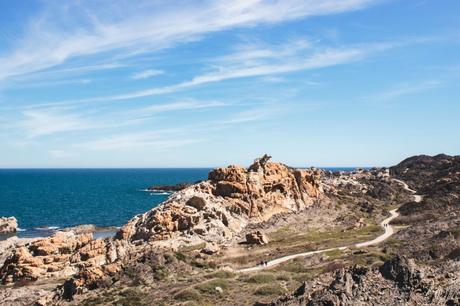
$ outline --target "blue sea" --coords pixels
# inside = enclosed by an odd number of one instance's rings
[[[136,214],[143,213],[167,199],[168,194],[143,191],[151,185],[169,185],[186,182],[191,183],[201,180],[206,179],[210,169],[200,168],[194,169],[0,169],[0,216],[16,216],[21,230],[18,236],[30,236],[39,235],[39,231],[85,224],[94,224],[100,227],[121,226]],[[327,170],[352,170],[356,168],[331,168]]]

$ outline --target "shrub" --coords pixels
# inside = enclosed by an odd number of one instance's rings
[[[216,278],[226,279],[230,278],[234,278],[236,275],[235,273],[228,271],[222,270],[217,271],[217,272],[206,275],[205,277],[209,279]]]
[[[274,282],[276,280],[275,276],[271,274],[261,273],[262,274],[257,274],[250,277],[247,281],[247,282],[252,283],[257,283],[257,284]]]
[[[187,288],[177,293],[174,297],[174,299],[181,301],[196,301],[200,300],[200,293],[196,290],[192,288]]]
[[[223,288],[221,289],[226,290],[228,287],[228,282],[224,279],[215,279],[198,285],[194,288],[201,292],[207,294],[212,294],[216,293],[216,292],[215,288],[218,287]]]
[[[270,285],[265,285],[258,288],[255,292],[256,296],[257,295],[265,296],[278,295],[276,296],[284,294],[287,291],[279,285],[277,284],[272,284]]]
[[[174,254],[177,260],[178,259],[180,261],[186,261],[186,257],[183,253],[179,252],[177,252]]]

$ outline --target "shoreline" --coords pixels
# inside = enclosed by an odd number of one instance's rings
[[[12,238],[22,239],[29,239],[44,238],[49,237],[53,235],[57,232],[63,231],[64,232],[73,231],[82,232],[78,228],[86,226],[94,226],[92,225],[83,224],[77,226],[61,228],[56,226],[42,227],[31,228],[23,229],[22,228],[17,231],[13,233],[4,234],[0,234],[0,243],[8,240]],[[103,227],[95,226],[88,230],[82,231],[87,233],[91,232],[93,235],[93,239],[105,238],[114,236],[120,227],[116,226],[105,226]]]

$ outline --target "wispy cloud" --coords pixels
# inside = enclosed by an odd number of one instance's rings
[[[175,111],[193,110],[202,109],[207,109],[225,106],[229,104],[218,101],[202,101],[191,99],[181,101],[177,101],[169,103],[158,104],[154,104],[147,106],[134,109],[128,113],[133,114],[140,116],[149,116],[154,115],[159,113]]]
[[[388,90],[365,97],[364,99],[367,99],[375,101],[383,101],[396,99],[403,96],[416,94],[428,91],[439,87],[443,84],[437,80],[429,80],[427,81],[423,81],[415,83],[410,83],[400,84],[395,87]]]
[[[118,110],[112,110],[107,113],[106,108],[95,108],[90,111],[82,110],[69,107],[49,107],[37,109],[23,109],[20,114],[22,118],[17,122],[8,124],[22,130],[29,139],[61,133],[73,132],[87,130],[116,128],[141,124],[152,117],[161,113],[210,109],[229,105],[219,101],[202,101],[190,99],[180,101],[175,101],[167,103],[156,103],[145,106],[135,106],[122,111]]]
[[[164,74],[164,71],[160,70],[149,69],[147,70],[141,71],[133,74],[131,77],[133,79],[137,80],[141,79],[145,79]]]
[[[24,119],[20,121],[17,125],[19,127],[25,132],[28,138],[32,138],[65,132],[86,130],[101,126],[99,124],[95,124],[80,116],[54,109],[56,110],[27,110],[22,112]]]
[[[57,6],[55,2],[48,3],[39,17],[30,22],[28,27],[24,32],[29,34],[10,47],[11,52],[0,57],[0,79],[26,74],[56,66],[72,58],[90,56],[110,52],[112,56],[119,58],[169,47],[198,38],[205,34],[236,27],[252,26],[259,24],[275,23],[304,17],[333,14],[360,9],[376,2],[375,0],[288,0],[264,1],[258,0],[218,1],[197,1],[192,4],[185,0],[169,4],[162,1],[108,2],[104,5],[75,2]]]
[[[206,84],[241,78],[279,75],[287,73],[330,67],[349,63],[357,61],[373,53],[394,47],[393,43],[379,43],[366,45],[337,48],[328,48],[315,50],[307,54],[300,52],[289,57],[278,59],[274,61],[271,56],[265,61],[266,55],[261,55],[258,61],[244,62],[234,62],[227,59],[222,62],[222,66],[219,66],[210,72],[198,75],[187,81],[172,85],[162,87],[158,87],[117,95],[95,97],[91,98],[42,104],[38,106],[59,105],[70,105],[74,104],[98,102],[118,101],[174,93],[183,90]]]

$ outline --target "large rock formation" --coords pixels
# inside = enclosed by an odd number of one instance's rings
[[[260,222],[268,219],[275,214],[286,212],[294,212],[302,210],[311,205],[322,195],[319,170],[299,170],[290,168],[282,164],[267,162],[271,158],[267,155],[255,161],[248,169],[237,166],[230,166],[226,168],[219,168],[210,172],[208,180],[186,188],[172,195],[168,200],[158,207],[144,214],[137,216],[127,223],[117,234],[117,239],[126,239],[130,241],[172,241],[177,246],[182,242],[215,242],[222,243],[228,241],[243,229],[247,224]]]
[[[16,232],[18,227],[17,219],[14,217],[0,217],[0,234],[7,234]]]

